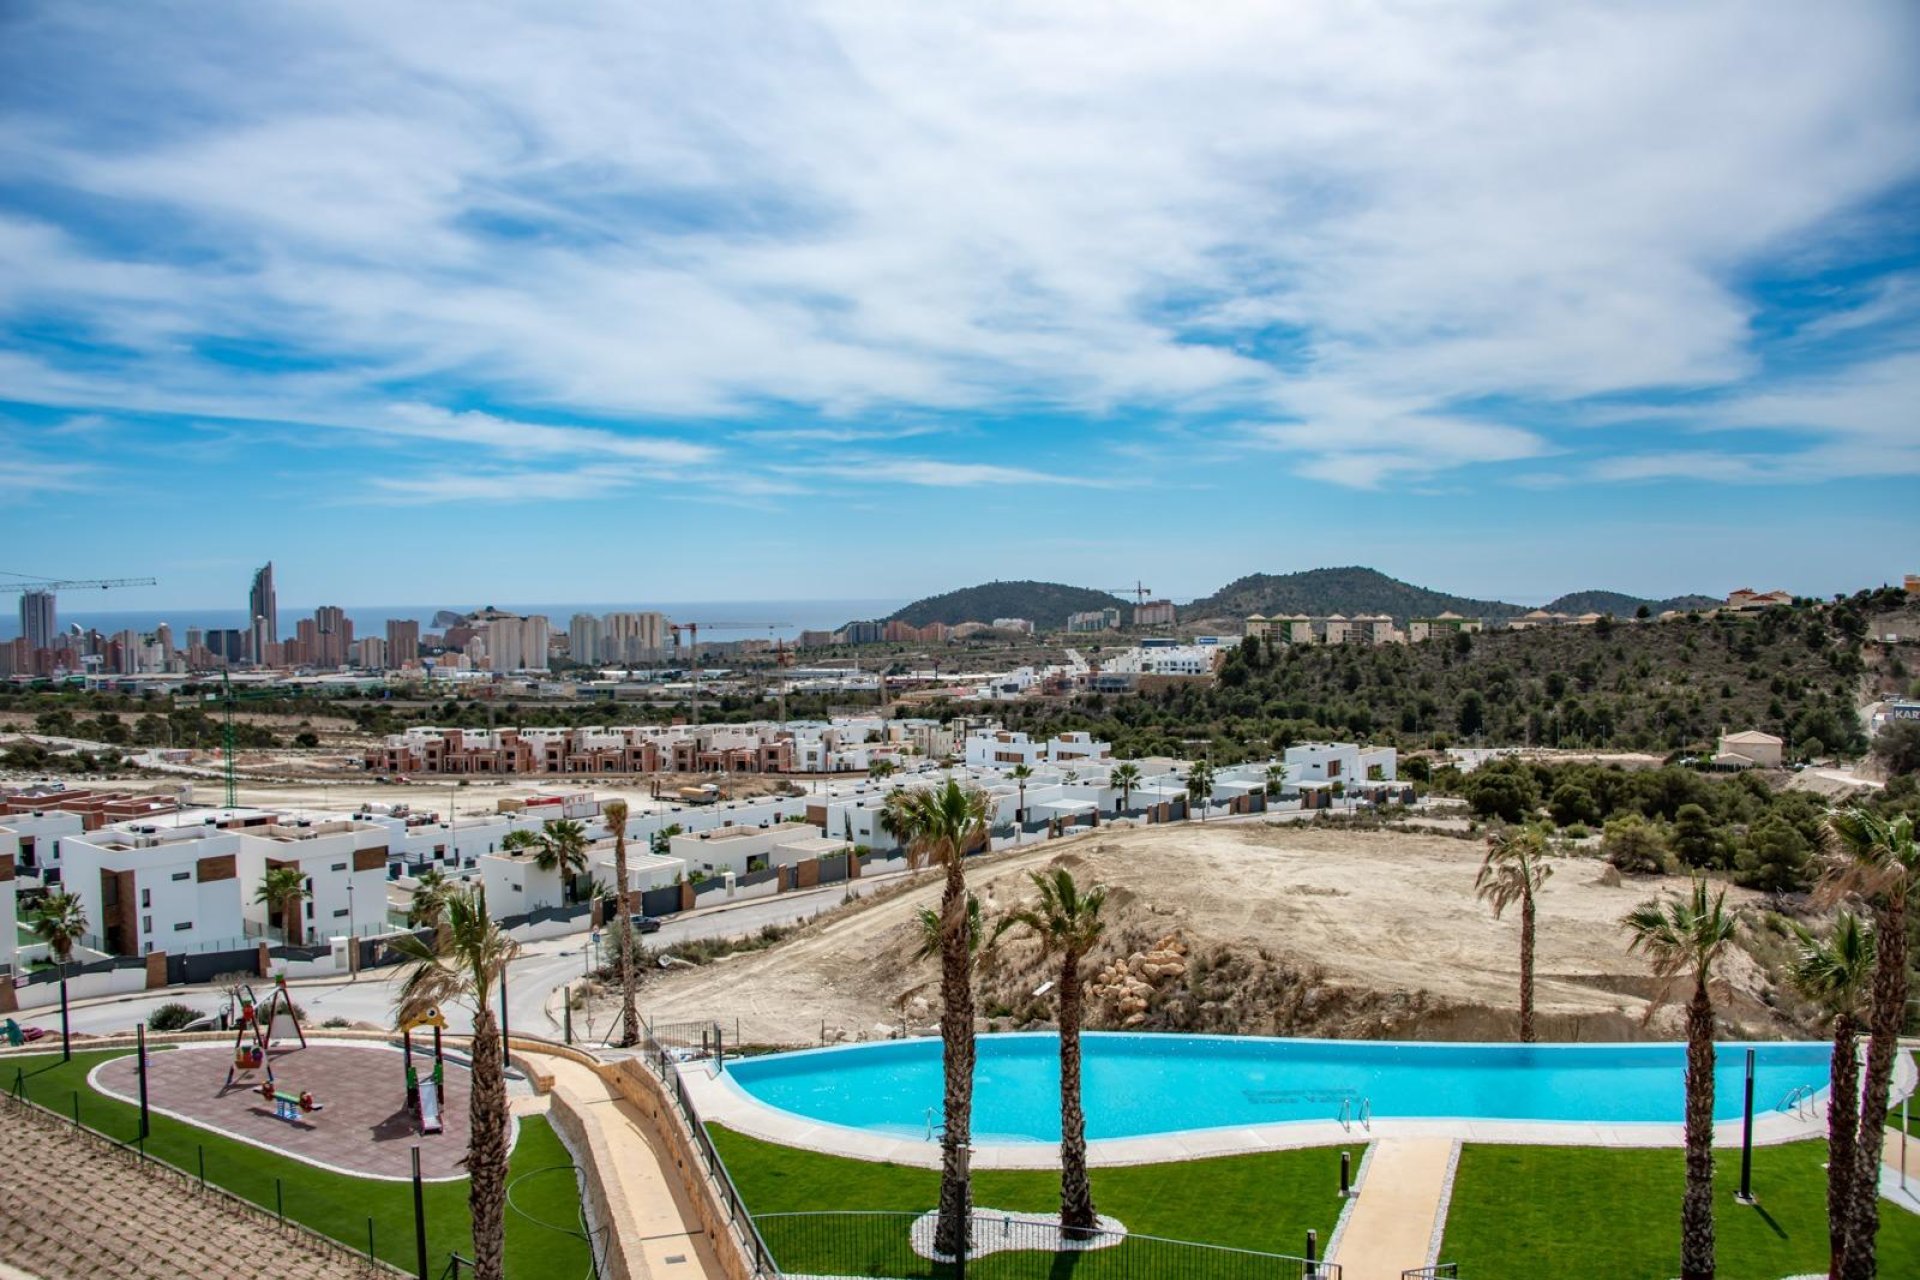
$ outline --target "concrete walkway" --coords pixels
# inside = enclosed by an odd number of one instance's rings
[[[662,1141],[642,1114],[588,1067],[563,1057],[540,1055],[539,1066],[553,1077],[553,1085],[588,1123],[598,1123],[611,1155],[611,1166],[600,1171],[619,1220],[611,1226],[619,1231],[636,1274],[655,1280],[722,1280],[725,1274],[698,1226],[698,1219]]]
[[[1456,1143],[1445,1138],[1386,1138],[1373,1143],[1364,1180],[1345,1223],[1336,1252],[1329,1260],[1341,1264],[1343,1280],[1399,1280],[1405,1270],[1426,1265],[1436,1223],[1441,1215]]]

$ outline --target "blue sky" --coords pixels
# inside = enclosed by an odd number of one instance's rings
[[[1184,599],[1245,573],[1359,563],[1460,593],[1532,601],[1591,586],[1655,595],[1749,585],[1826,593],[1920,569],[1920,12],[1911,3],[1017,4],[35,4],[0,13],[0,567],[29,573],[160,577],[116,607],[235,604],[255,563],[276,560],[284,602],[909,597],[998,576],[1149,586]]]

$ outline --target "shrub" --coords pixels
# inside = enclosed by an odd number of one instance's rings
[[[1592,834],[1589,828],[1583,823],[1576,822],[1565,827],[1562,832],[1563,836],[1569,840],[1583,840],[1589,838]]]
[[[181,1002],[169,1002],[158,1007],[149,1016],[147,1025],[150,1030],[158,1032],[178,1031],[205,1016],[203,1012]]]
[[[1608,862],[1622,872],[1630,874],[1654,874],[1666,870],[1668,855],[1665,838],[1660,828],[1637,814],[1628,814],[1605,823],[1602,851]]]

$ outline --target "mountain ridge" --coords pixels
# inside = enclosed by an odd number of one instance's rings
[[[1178,609],[1183,623],[1212,619],[1237,622],[1252,614],[1275,615],[1388,614],[1403,626],[1411,618],[1450,613],[1498,621],[1514,618],[1536,609],[1576,615],[1591,612],[1630,617],[1643,605],[1652,613],[1712,607],[1721,601],[1706,595],[1684,595],[1662,599],[1596,589],[1568,592],[1540,606],[1460,596],[1409,583],[1364,566],[1344,566],[1277,574],[1248,574]],[[918,599],[879,621],[903,621],[919,627],[935,621],[952,625],[969,621],[991,622],[996,616],[1029,618],[1039,630],[1062,630],[1070,613],[1119,606],[1123,622],[1131,620],[1131,603],[1105,591],[1052,582],[997,580]]]

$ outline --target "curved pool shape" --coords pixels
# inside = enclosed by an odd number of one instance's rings
[[[1598,1123],[1681,1123],[1685,1050],[1682,1044],[1574,1045],[1458,1044],[1299,1040],[1159,1034],[1089,1033],[1084,1037],[1083,1094],[1089,1139],[1116,1139],[1179,1131],[1339,1118],[1343,1100],[1369,1100],[1373,1117],[1439,1117]],[[925,1137],[930,1109],[937,1124],[942,1093],[941,1046],[937,1038],[856,1045],[737,1060],[726,1067],[735,1084],[760,1102],[814,1120],[885,1133]],[[974,1138],[980,1142],[1059,1141],[1057,1037],[1049,1033],[982,1036],[975,1075]],[[1757,1043],[1755,1111],[1765,1113],[1796,1088],[1826,1088],[1829,1046],[1816,1042]],[[1718,1045],[1716,1120],[1740,1118],[1744,1086],[1744,1043]]]

